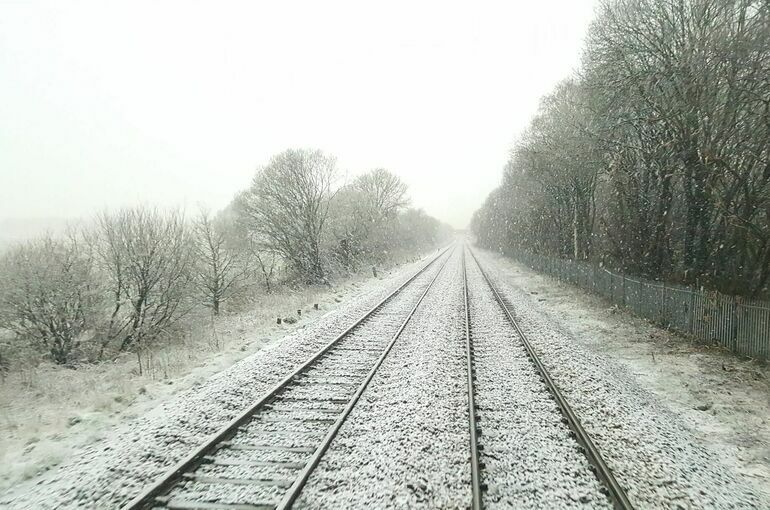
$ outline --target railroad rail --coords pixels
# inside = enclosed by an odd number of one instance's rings
[[[381,335],[356,335],[391,301],[451,250],[452,245],[441,252],[423,267],[244,411],[218,431],[124,507],[131,510],[149,509],[252,510],[285,509],[290,508],[351,411],[454,252],[445,257],[439,268],[389,341],[383,343]]]
[[[511,305],[507,302],[486,273],[471,249],[466,247],[487,285],[519,339],[536,371],[546,386],[579,446],[580,451],[584,453],[590,464],[594,473],[605,489],[605,493],[614,507],[620,510],[629,510],[634,509],[623,487],[619,484],[594,443],[538,356],[535,350],[515,319],[511,311]],[[482,508],[482,490],[486,487],[481,480],[483,466],[479,453],[482,447],[478,443],[478,438],[481,433],[476,427],[476,407],[474,401],[474,381],[475,381],[472,332],[470,328],[470,317],[466,266],[465,261],[465,248],[463,248],[463,261],[466,337],[468,364],[468,379],[471,453],[473,509],[478,510]]]
[[[465,334],[468,400],[469,432],[470,442],[471,482],[471,510],[482,510],[482,485],[480,475],[481,464],[478,446],[479,431],[477,424],[474,383],[476,378],[474,363],[474,351],[470,328],[471,323],[465,254],[465,250],[463,247],[462,259],[463,289]]]

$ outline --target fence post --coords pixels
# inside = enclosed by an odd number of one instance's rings
[[[741,297],[733,297],[733,307],[732,311],[730,328],[731,346],[731,351],[737,353],[739,352],[737,339],[738,323],[739,318],[738,310],[741,304]]]
[[[694,323],[695,317],[694,311],[695,301],[695,293],[694,289],[690,288],[690,295],[689,318],[689,332],[694,335],[695,327]]]

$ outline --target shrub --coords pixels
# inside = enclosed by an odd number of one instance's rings
[[[47,237],[21,245],[7,252],[0,260],[0,327],[10,330],[20,339],[28,341],[39,349],[47,352],[56,364],[65,364],[69,362],[94,323],[95,312],[99,305],[100,298],[94,275],[94,267],[90,244],[81,239],[72,236],[63,240],[57,240]]]

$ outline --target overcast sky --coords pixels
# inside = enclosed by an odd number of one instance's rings
[[[247,186],[257,167],[268,162],[271,155],[290,147],[318,148],[337,156],[340,168],[351,176],[379,166],[393,170],[409,184],[413,204],[457,227],[464,227],[487,193],[497,185],[510,146],[537,108],[538,99],[577,66],[583,39],[594,8],[594,1],[415,2],[249,1],[12,1],[0,0],[0,218],[79,217],[110,207],[141,203],[194,208],[202,202],[217,210],[227,204],[235,192]]]

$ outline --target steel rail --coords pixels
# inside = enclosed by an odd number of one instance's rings
[[[379,302],[336,337],[320,349],[305,362],[273,387],[258,400],[205,440],[194,450],[171,468],[162,476],[123,507],[124,510],[138,510],[151,508],[159,506],[155,499],[171,489],[182,479],[185,472],[191,471],[204,463],[204,459],[207,455],[216,450],[217,446],[236,434],[240,427],[250,420],[255,414],[289,385],[299,375],[305,372],[366,320],[391,300],[449,251],[454,245],[453,243],[442,251],[397,288]],[[451,253],[441,266],[442,269],[452,255]],[[440,268],[436,276],[442,272]]]
[[[609,498],[615,508],[621,510],[633,510],[633,506],[623,488],[616,479],[597,448],[581,424],[579,418],[572,409],[536,353],[529,340],[517,323],[502,296],[482,267],[473,251],[468,247],[470,253],[483,277],[509,321],[520,338],[530,359],[549,390],[578,443],[594,469],[594,473],[607,490]]]
[[[477,425],[474,383],[475,375],[473,357],[473,348],[470,331],[470,315],[468,285],[465,256],[465,252],[463,248],[462,259],[463,286],[465,317],[465,330],[468,400],[468,406],[470,441],[471,483],[471,506],[472,510],[479,510],[483,508],[481,496],[480,465],[479,459],[478,438],[479,431]]]
[[[452,254],[443,262],[439,270],[428,285],[384,350],[339,417],[317,448],[300,475],[289,489],[277,507],[277,510],[283,510],[290,509],[313,471],[328,448],[356,404],[379,368],[414,315],[425,297],[441,274]]]

